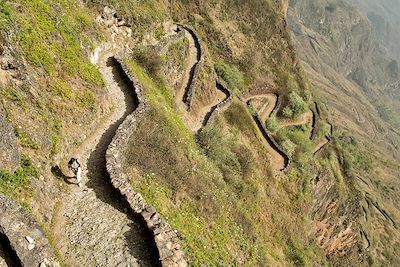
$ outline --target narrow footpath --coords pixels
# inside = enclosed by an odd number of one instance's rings
[[[58,213],[55,217],[55,225],[52,235],[58,237],[55,243],[65,262],[70,266],[159,266],[158,253],[154,241],[143,222],[128,211],[127,206],[111,186],[109,176],[106,169],[105,153],[118,127],[123,121],[137,106],[137,99],[134,94],[134,90],[128,86],[119,66],[110,55],[103,55],[98,62],[99,69],[103,76],[108,92],[115,102],[115,109],[112,115],[98,127],[97,131],[85,141],[80,150],[76,152],[83,166],[82,185],[81,187],[73,183],[75,179],[70,179],[69,190],[61,201]]]
[[[285,167],[285,159],[271,144],[273,143],[266,134],[263,129],[262,123],[264,123],[264,119],[268,118],[275,108],[277,104],[278,99],[275,94],[271,93],[272,94],[264,94],[252,95],[242,100],[246,102],[246,103],[255,99],[260,98],[267,98],[268,102],[268,106],[263,106],[262,122],[256,120],[255,121],[264,139],[266,140],[265,145],[267,151],[270,156],[271,165],[276,172],[281,172]]]

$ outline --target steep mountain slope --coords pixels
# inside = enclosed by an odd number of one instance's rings
[[[399,75],[395,58],[395,53],[382,50],[382,44],[393,45],[393,38],[389,41],[378,38],[377,28],[372,26],[377,21],[371,21],[354,7],[343,1],[291,1],[289,11],[289,23],[304,67],[314,87],[318,89],[320,96],[330,120],[336,126],[336,131],[347,132],[350,143],[361,143],[372,157],[372,168],[356,167],[352,178],[347,182],[352,184],[353,196],[359,195],[354,202],[363,213],[363,218],[357,218],[354,222],[361,223],[360,234],[365,243],[361,247],[369,260],[364,264],[398,266],[399,252],[397,246],[399,238],[396,224],[399,217],[399,210],[397,205],[399,184],[395,177],[399,175],[399,146],[400,136],[396,128],[399,111],[398,87]],[[372,6],[372,1],[353,1],[366,8]],[[374,1],[374,6],[385,6],[389,1],[383,3]],[[393,118],[387,115],[384,111],[391,113]],[[338,191],[348,190],[345,186]],[[347,165],[344,160],[342,166]],[[348,208],[351,204],[345,204]]]
[[[396,104],[396,99],[386,83],[395,83],[398,76],[394,63],[379,50],[367,18],[354,12],[343,2],[325,2],[289,1],[243,0],[189,1],[84,0],[30,0],[0,1],[0,87],[2,108],[0,120],[1,145],[12,149],[11,153],[0,153],[0,192],[18,201],[41,225],[62,264],[69,266],[188,266],[353,266],[373,264],[395,264],[398,257],[398,185],[395,181],[399,166],[395,161],[399,155],[397,130],[381,119],[378,112],[383,103]],[[83,165],[83,182],[80,188],[66,170],[66,161],[76,153]],[[15,245],[2,240],[0,257],[6,262]],[[292,40],[286,19],[287,9],[294,36]],[[295,43],[302,58],[301,63],[295,49]]]

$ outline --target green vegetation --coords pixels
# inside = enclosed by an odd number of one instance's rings
[[[81,107],[91,110],[93,112],[95,112],[97,108],[96,107],[96,94],[91,91],[87,89],[86,88],[83,92],[79,92],[77,96],[78,102]]]
[[[371,171],[373,167],[373,162],[367,147],[364,146],[363,148],[358,144],[357,140],[354,136],[350,136],[342,132],[335,132],[333,140],[335,141],[335,145],[340,149],[343,161],[343,167],[344,171],[347,176],[352,176],[354,168],[365,171]]]
[[[17,19],[20,29],[17,36],[17,40],[21,47],[25,56],[31,64],[37,67],[43,67],[46,72],[52,76],[56,76],[57,73],[67,74],[73,76],[83,74],[84,79],[95,85],[100,85],[98,78],[100,76],[96,68],[87,68],[89,63],[85,56],[84,51],[81,45],[91,46],[87,39],[82,32],[96,29],[89,16],[87,10],[69,2],[58,0],[49,2],[41,0],[23,0],[21,3],[21,12]],[[61,8],[67,13],[61,14],[57,11]]]
[[[304,101],[302,97],[298,95],[295,91],[294,91],[289,94],[289,100],[287,105],[283,110],[283,116],[287,118],[296,118],[300,116],[303,113],[308,110],[308,104]]]
[[[285,140],[282,142],[282,146],[285,151],[288,155],[290,157],[292,157],[294,154],[296,146],[295,145],[291,140]]]
[[[60,119],[56,118],[53,122],[51,126],[51,140],[52,142],[51,155],[53,155],[57,154],[60,150],[61,137],[62,129],[62,123]]]
[[[10,99],[12,102],[21,106],[23,106],[26,102],[25,103],[25,98],[22,94],[19,89],[15,88],[7,87],[5,88],[0,88],[1,90],[1,94],[6,97]]]
[[[254,266],[258,264],[269,264],[275,261],[296,261],[291,254],[277,256],[276,246],[286,248],[289,239],[296,240],[297,255],[301,258],[303,253],[307,254],[310,249],[302,244],[302,237],[295,232],[288,234],[286,229],[299,228],[302,219],[292,215],[291,211],[298,213],[304,202],[290,203],[285,190],[275,190],[279,185],[268,175],[272,172],[267,162],[268,156],[262,144],[264,141],[245,106],[236,100],[219,120],[201,130],[195,138],[184,122],[175,107],[174,98],[171,91],[149,77],[148,72],[133,61],[126,62],[144,87],[146,96],[150,104],[149,109],[131,137],[125,152],[127,156],[123,166],[132,179],[131,183],[134,189],[139,191],[176,230],[181,238],[188,262],[195,267],[204,264],[215,266]],[[274,219],[270,218],[273,209]],[[283,227],[282,221],[288,222]],[[242,136],[240,140],[234,136]]]
[[[35,149],[35,150],[40,148],[39,144],[36,142],[24,131],[22,129],[16,128],[14,131],[16,136],[19,140],[21,145],[24,147]]]
[[[0,0],[0,30],[3,30],[7,28],[12,20],[12,12],[10,7],[6,0]]]
[[[154,49],[148,48],[141,46],[143,47],[136,47],[136,48],[133,53],[133,59],[152,77],[156,78],[160,81],[160,72],[162,68],[162,64],[163,62],[159,54]]]
[[[27,155],[22,154],[21,159],[20,165],[14,173],[11,173],[7,171],[0,170],[0,192],[5,194],[9,196],[17,196],[23,194],[23,188],[29,184],[29,177],[38,177],[39,173],[37,169],[33,165]]]
[[[243,75],[236,66],[232,65],[230,65],[221,61],[220,62],[215,63],[214,68],[218,76],[221,80],[225,81],[229,89],[230,89],[237,94],[241,91],[240,90],[244,87],[244,80]]]
[[[62,81],[56,81],[53,88],[55,93],[58,95],[59,95],[64,99],[66,99],[71,100],[73,95],[73,90],[69,84],[65,81],[61,80]]]
[[[277,132],[279,128],[279,124],[277,119],[275,115],[273,115],[267,119],[266,127],[268,131],[272,132],[270,133],[275,133]]]

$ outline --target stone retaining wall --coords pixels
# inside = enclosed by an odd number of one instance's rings
[[[195,93],[197,79],[202,65],[204,62],[204,52],[200,39],[196,34],[194,30],[188,26],[182,25],[178,25],[187,31],[191,35],[194,40],[198,53],[197,61],[193,67],[190,74],[189,85],[186,92],[185,93],[184,97],[184,101],[187,106],[189,111],[191,110],[193,102],[193,97]]]
[[[214,122],[217,117],[217,116],[223,112],[228,109],[228,107],[232,104],[233,100],[233,95],[231,90],[226,87],[222,85],[222,83],[217,80],[216,81],[216,85],[219,89],[220,90],[227,95],[227,99],[226,97],[222,102],[218,103],[212,111],[208,118],[205,122],[204,125],[205,126],[208,124]]]
[[[291,162],[291,158],[289,156],[284,150],[281,145],[277,143],[275,139],[272,136],[267,130],[264,125],[264,124],[259,116],[260,115],[256,112],[253,116],[258,126],[262,129],[263,133],[267,139],[267,140],[273,148],[275,150],[284,158],[284,167],[281,171],[285,172],[287,171],[289,167]],[[255,109],[254,108],[248,101],[247,104],[253,111]]]
[[[245,99],[249,96],[256,95],[272,93],[277,93],[278,90],[277,89],[274,85],[270,84],[265,84],[261,86],[254,86],[250,88],[249,88],[242,93],[241,99]]]
[[[173,34],[166,37],[156,44],[154,48],[155,48],[155,50],[162,54],[163,53],[166,51],[172,42],[176,42],[177,41],[185,36],[185,31],[179,26],[177,26],[177,29],[176,34]]]
[[[54,252],[41,229],[32,216],[25,211],[20,205],[14,201],[1,194],[0,195],[0,234],[6,236],[9,242],[10,246],[14,251],[20,262],[15,264],[29,267],[33,266],[48,267],[58,267],[60,266],[56,259]]]
[[[148,229],[152,232],[159,254],[162,266],[177,266],[181,267],[188,266],[184,258],[184,254],[180,246],[178,237],[169,224],[156,212],[155,208],[148,204],[140,194],[134,191],[127,176],[123,171],[122,165],[124,157],[124,152],[132,133],[136,130],[138,123],[144,116],[148,106],[142,87],[134,75],[120,59],[116,58],[116,60],[120,65],[131,82],[137,96],[139,104],[136,110],[128,116],[118,128],[114,137],[106,152],[106,166],[109,173],[112,185],[118,190],[128,203],[132,210],[137,214],[143,218],[147,225]]]
[[[280,95],[276,93],[273,93],[276,95],[277,99],[277,100],[274,107],[269,116],[269,117],[274,116],[276,116],[281,106],[282,102]]]

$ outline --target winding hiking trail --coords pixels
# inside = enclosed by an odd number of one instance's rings
[[[120,197],[112,187],[109,180],[109,175],[106,170],[105,153],[118,127],[129,113],[136,109],[138,100],[134,97],[133,88],[129,88],[113,58],[109,54],[101,56],[98,62],[99,69],[103,76],[108,91],[115,103],[115,109],[111,116],[97,128],[96,132],[86,140],[77,153],[83,167],[82,180],[82,187],[72,184],[60,204],[59,211],[55,218],[55,226],[52,235],[58,237],[56,245],[64,261],[70,266],[159,266],[158,253],[153,240],[147,228],[141,220],[129,213],[126,205],[122,202]]]
[[[302,114],[298,119],[294,120],[289,120],[291,119],[285,120],[279,121],[280,127],[285,127],[302,125],[304,124],[311,123],[313,119],[313,114],[311,110]]]
[[[194,31],[182,25],[178,25],[185,33],[185,37],[187,38],[189,43],[188,50],[188,55],[185,60],[184,67],[184,71],[182,76],[181,83],[175,91],[175,101],[179,109],[182,113],[185,121],[189,127],[194,132],[196,132],[206,125],[210,116],[220,103],[226,100],[230,97],[230,92],[227,92],[216,83],[216,89],[211,98],[207,103],[200,103],[199,107],[197,107],[195,111],[191,111],[191,105],[193,98],[194,88],[197,78],[195,73],[198,73],[203,56],[200,41]]]
[[[262,107],[262,115],[258,115],[262,121],[260,121],[255,118],[256,124],[264,138],[266,140],[265,145],[267,151],[270,156],[271,165],[275,171],[280,171],[286,168],[286,160],[276,148],[275,148],[273,143],[265,131],[262,123],[265,121],[263,118],[268,118],[275,108],[278,102],[278,95],[271,93],[267,94],[261,94],[253,95],[246,97],[242,99],[244,102],[249,103],[253,101],[261,98],[265,98],[268,100],[267,105]]]
[[[188,96],[188,92],[191,85],[194,81],[194,70],[197,65],[200,61],[201,57],[201,52],[198,44],[196,45],[195,37],[185,28],[181,28],[185,33],[185,37],[187,38],[189,45],[188,55],[185,60],[184,73],[182,79],[182,84],[178,88],[176,92],[176,101],[179,106],[187,111],[186,101]]]
[[[269,94],[264,94],[252,95],[244,99],[245,102],[251,101],[251,103],[258,111],[258,113],[262,121],[265,122],[271,114],[277,105],[278,97],[276,94],[271,93]],[[263,100],[266,99],[266,101],[263,105],[261,100]],[[260,101],[259,103],[257,102]]]

